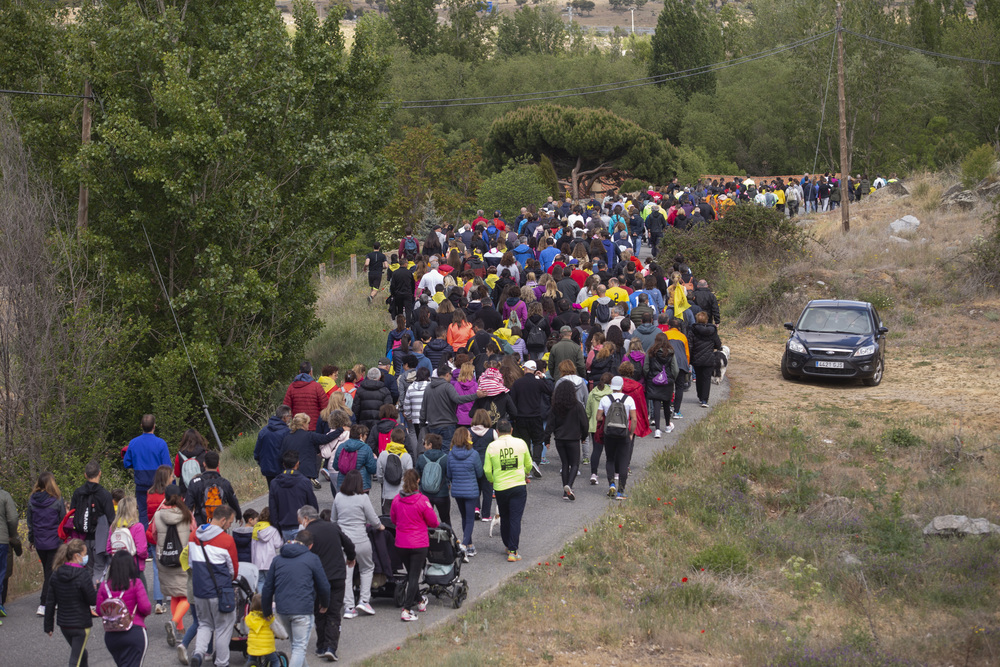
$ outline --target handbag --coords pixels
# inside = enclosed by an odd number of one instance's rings
[[[656,386],[668,386],[671,382],[667,366],[665,364],[658,373],[653,377],[652,384]]]
[[[220,589],[211,566],[212,565],[203,544],[198,543],[204,555],[206,566],[208,569],[214,586],[216,590],[218,601],[218,609],[220,613],[230,613],[236,610],[235,590],[231,590],[226,594]]]
[[[276,616],[274,616],[269,624],[272,631],[276,639],[283,640],[288,639],[289,635],[287,630]]]

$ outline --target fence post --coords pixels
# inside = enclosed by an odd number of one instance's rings
[[[319,263],[319,276],[321,284],[325,280],[326,276],[326,263]]]
[[[357,256],[354,254],[350,254],[350,266],[351,276],[352,280],[357,278]]]

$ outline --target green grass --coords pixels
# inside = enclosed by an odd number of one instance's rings
[[[317,373],[323,365],[333,364],[341,368],[340,379],[344,378],[344,372],[356,363],[364,364],[369,369],[384,355],[388,329],[392,327],[384,302],[386,291],[379,292],[373,304],[367,304],[368,287],[366,282],[361,280],[353,281],[328,277],[325,285],[320,288],[316,312],[324,324],[324,329],[306,346],[305,357],[311,361]]]

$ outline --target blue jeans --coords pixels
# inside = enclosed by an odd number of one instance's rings
[[[147,497],[148,489],[136,489],[136,499],[140,522],[142,523],[143,527],[148,529],[150,517],[148,516]]]
[[[498,513],[501,519],[500,528],[502,541],[507,549],[511,551],[518,551],[522,516],[526,504],[527,494],[525,485],[519,485],[507,489],[495,491]]]
[[[642,236],[632,235],[630,238],[634,248],[634,255],[637,256],[639,255],[642,245]]]
[[[463,534],[462,543],[467,546],[472,544],[473,529],[475,522],[475,509],[479,501],[478,497],[470,498],[454,498],[458,505],[461,517]]]
[[[299,527],[288,529],[281,529],[282,538],[286,542],[294,540],[296,536],[300,529]]]
[[[291,615],[279,614],[281,621],[289,631],[291,646],[291,653],[289,661],[289,667],[306,667],[306,653],[314,619],[313,614]]]
[[[447,452],[450,450],[450,446],[451,440],[458,425],[449,425],[451,426],[432,428],[429,427],[425,429],[424,433],[431,433],[440,435],[442,438],[442,451]],[[422,449],[418,447],[418,451],[422,451]]]
[[[158,565],[155,545],[150,544],[148,548],[148,554],[152,561],[153,603],[157,604],[163,601],[158,574]]]
[[[4,581],[6,580],[6,576],[8,565],[8,560],[10,552],[9,544],[0,544],[0,590],[4,590]],[[0,606],[4,603],[6,599],[0,599]]]

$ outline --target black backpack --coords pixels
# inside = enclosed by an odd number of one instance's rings
[[[526,346],[530,349],[541,349],[545,347],[547,342],[547,337],[538,323],[534,323],[529,320],[527,323],[529,326],[529,330],[525,338]]]
[[[602,303],[596,300],[592,307],[591,311],[596,323],[605,324],[611,320],[611,311],[608,303]]]
[[[96,531],[99,514],[96,504],[97,496],[97,492],[92,492],[82,497],[79,507],[76,509],[73,520],[73,527],[77,532],[85,534],[92,534]]]
[[[181,553],[184,547],[181,542],[176,524],[172,524],[167,527],[163,546],[158,556],[159,564],[164,567],[173,568],[181,566]]]
[[[405,254],[409,257],[413,257],[417,254],[418,248],[418,243],[414,237],[410,236],[404,240],[404,250]]]
[[[625,404],[625,397],[618,399],[611,396],[611,403],[605,415],[604,424],[604,433],[611,436],[620,437],[628,435],[629,418],[629,414]]]
[[[383,475],[384,482],[396,487],[401,483],[403,475],[403,470],[400,456],[390,452],[387,459]]]

